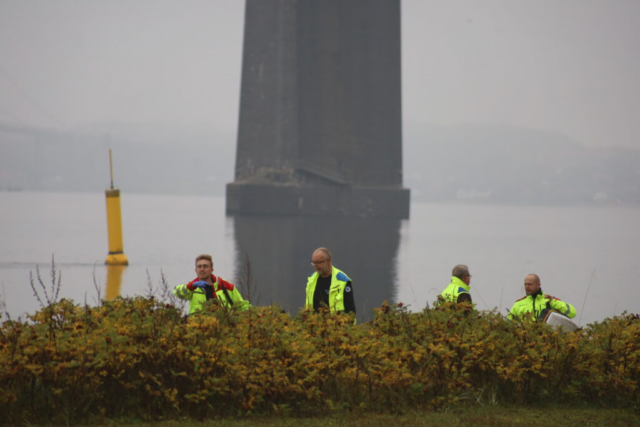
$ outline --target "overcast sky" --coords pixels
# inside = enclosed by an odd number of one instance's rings
[[[640,1],[630,0],[402,0],[403,112],[404,121],[443,125],[470,124],[507,124],[561,133],[589,146],[622,146],[640,148]],[[163,123],[181,125],[203,125],[228,132],[236,132],[238,112],[244,4],[241,0],[119,0],[115,1],[47,0],[0,0],[0,121],[64,129],[95,122]]]

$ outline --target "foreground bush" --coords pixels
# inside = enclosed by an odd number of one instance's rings
[[[640,319],[633,315],[614,317],[572,333],[556,331],[543,324],[522,325],[504,320],[497,312],[475,312],[466,307],[447,306],[412,314],[399,306],[381,306],[372,322],[356,326],[350,316],[313,315],[303,310],[294,319],[275,307],[257,307],[241,314],[211,304],[202,315],[184,318],[180,310],[150,298],[117,299],[97,307],[79,306],[66,300],[49,305],[24,321],[5,321],[0,330],[0,423],[75,422],[106,418],[163,419],[181,417],[203,418],[252,414],[323,415],[339,411],[400,412],[415,409],[438,409],[458,405],[567,403],[638,408],[640,371]]]

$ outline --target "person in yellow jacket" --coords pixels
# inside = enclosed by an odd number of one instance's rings
[[[519,319],[523,320],[532,317],[528,314],[531,313],[534,320],[540,318],[543,310],[548,309],[554,310],[569,318],[574,318],[576,315],[576,309],[571,305],[543,292],[541,288],[541,282],[539,276],[535,274],[528,274],[524,280],[524,285],[526,296],[516,301],[510,311],[508,317],[510,319]]]
[[[218,299],[223,306],[232,307],[242,310],[246,310],[251,306],[249,302],[244,300],[237,288],[232,284],[219,277],[213,276],[213,263],[211,255],[203,254],[196,257],[196,270],[197,277],[193,280],[185,284],[178,285],[173,292],[175,296],[183,300],[189,300],[189,315],[199,311],[207,300]]]
[[[440,301],[460,303],[465,302],[472,303],[472,299],[470,293],[470,287],[471,275],[469,272],[469,268],[465,265],[460,264],[455,266],[452,270],[452,277],[450,283],[439,296]]]
[[[331,313],[342,312],[355,314],[356,310],[354,299],[352,281],[346,274],[332,265],[332,257],[330,251],[325,248],[318,248],[313,252],[311,264],[315,268],[315,272],[308,278],[306,290],[306,308],[317,312],[323,307],[328,308]]]

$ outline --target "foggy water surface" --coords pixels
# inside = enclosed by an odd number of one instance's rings
[[[498,309],[503,313],[524,294],[522,285],[525,274],[539,273],[544,291],[573,304],[579,312],[575,320],[585,324],[626,311],[639,312],[640,290],[635,283],[639,270],[637,243],[640,239],[640,208],[605,206],[599,208],[537,207],[434,204],[412,203],[411,220],[359,219],[354,218],[225,216],[223,197],[126,194],[121,196],[125,253],[131,265],[123,269],[120,287],[107,289],[107,268],[104,263],[108,250],[104,194],[70,193],[4,193],[0,193],[0,294],[12,319],[40,308],[28,283],[37,266],[46,285],[52,283],[49,275],[52,254],[62,277],[61,297],[95,304],[99,288],[102,296],[146,294],[149,280],[157,289],[162,273],[172,287],[195,278],[194,257],[202,252],[213,255],[215,273],[237,284],[246,282],[246,259],[250,262],[253,279],[253,300],[261,305],[277,303],[292,313],[304,304],[306,277],[314,271],[309,263],[313,249],[326,245],[333,253],[333,263],[351,277],[360,321],[371,319],[371,310],[386,301],[408,303],[412,311],[422,310],[448,284],[452,267],[460,262],[469,265],[472,276],[472,296],[479,309]]]

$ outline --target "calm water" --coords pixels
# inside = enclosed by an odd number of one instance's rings
[[[578,309],[577,321],[584,325],[625,311],[640,312],[639,270],[640,209],[621,207],[581,208],[517,207],[413,203],[410,221],[253,216],[225,217],[224,198],[160,195],[121,194],[125,252],[131,264],[123,270],[120,286],[107,289],[107,275],[115,273],[103,265],[108,251],[104,194],[62,193],[0,193],[0,293],[9,314],[14,318],[39,309],[28,280],[38,265],[43,279],[48,285],[52,254],[62,275],[62,296],[80,302],[96,303],[98,285],[103,296],[145,294],[149,279],[157,288],[162,271],[171,286],[194,279],[194,256],[203,252],[214,256],[215,273],[235,283],[246,283],[246,259],[250,260],[254,297],[261,305],[277,302],[292,313],[303,305],[306,277],[313,271],[308,261],[314,248],[327,245],[333,252],[334,264],[352,277],[360,320],[370,319],[370,311],[385,300],[409,304],[412,310],[422,310],[449,283],[451,267],[461,262],[469,265],[472,275],[472,296],[480,309],[498,308],[503,313],[523,294],[523,276],[534,271],[541,276],[544,291],[572,303]]]

